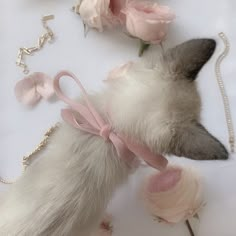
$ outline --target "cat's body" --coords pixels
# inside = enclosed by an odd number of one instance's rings
[[[22,178],[12,187],[11,193],[5,203],[1,202],[1,208],[0,235],[19,236],[17,235],[32,236],[67,236],[89,235],[86,230],[91,230],[98,225],[103,213],[104,208],[111,197],[115,187],[121,184],[128,177],[128,167],[116,156],[111,144],[105,144],[103,139],[92,135],[82,133],[64,124],[55,133],[50,144],[50,149],[45,154],[42,159],[29,168]]]
[[[100,137],[80,131],[63,123],[50,140],[49,148],[42,156],[38,162],[31,166],[18,182],[12,186],[0,205],[1,218],[0,223],[0,235],[21,236],[89,236],[97,226],[112,195],[118,186],[127,180],[130,171],[125,161],[118,157],[114,147],[110,142],[106,142]],[[199,123],[200,105],[200,99],[194,81],[197,73],[213,53],[215,46],[215,41],[207,40],[193,40],[167,52],[159,61],[157,69],[138,68],[134,65],[125,77],[109,82],[109,88],[99,95],[91,96],[91,100],[99,112],[105,117],[108,108],[111,122],[114,130],[147,145],[154,153],[170,153],[200,160],[209,159],[227,159],[228,155],[222,144],[208,133]],[[185,60],[184,54],[191,48],[191,57]]]

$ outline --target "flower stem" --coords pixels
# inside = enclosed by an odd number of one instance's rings
[[[150,44],[143,42],[145,41],[140,40],[139,56],[140,57],[143,55],[144,51],[145,51],[149,48]]]
[[[195,236],[193,230],[189,221],[190,220],[186,220],[186,222],[185,222],[191,236]]]
[[[161,51],[164,56],[165,52],[164,46],[162,42],[160,42]]]

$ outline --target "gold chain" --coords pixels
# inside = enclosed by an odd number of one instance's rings
[[[27,48],[25,47],[20,48],[18,52],[17,58],[16,65],[23,68],[23,72],[28,75],[29,71],[28,67],[25,62],[25,56],[30,55],[42,49],[47,42],[52,42],[54,38],[54,34],[50,27],[47,24],[48,21],[54,19],[54,15],[47,15],[42,17],[42,22],[43,28],[47,31],[39,37],[37,46]],[[31,163],[31,162],[37,153],[38,154],[41,150],[45,148],[48,143],[49,139],[51,136],[59,126],[57,123],[56,125],[52,126],[45,134],[43,139],[35,149],[36,150],[32,151],[29,155],[23,157],[22,160],[22,173],[24,173],[27,168]],[[6,184],[11,184],[15,182],[15,180],[13,181],[6,180],[0,177],[0,182]]]
[[[42,24],[44,28],[46,31],[46,33],[45,33],[39,37],[38,41],[38,45],[33,47],[28,47],[30,48],[23,47],[19,49],[17,57],[16,65],[23,68],[23,72],[26,74],[30,73],[29,72],[29,69],[25,62],[25,56],[28,55],[32,55],[33,53],[38,51],[42,49],[46,43],[47,42],[52,42],[54,38],[54,34],[52,30],[48,27],[47,22],[48,21],[54,19],[54,15],[47,15],[42,18]]]
[[[60,124],[58,122],[57,124],[48,129],[46,133],[45,132],[44,137],[43,139],[35,149],[35,150],[30,153],[30,154],[23,157],[22,160],[22,174],[24,173],[27,168],[31,163],[36,154],[37,154],[46,147],[52,134],[58,129]],[[4,184],[12,184],[17,181],[15,180],[12,181],[6,180],[0,177],[0,182]]]
[[[216,76],[217,80],[220,90],[223,100],[225,114],[227,125],[228,130],[229,142],[231,150],[231,152],[234,152],[235,138],[234,129],[231,112],[230,106],[229,99],[226,92],[222,77],[221,70],[221,64],[222,62],[227,56],[229,54],[230,46],[229,42],[226,36],[222,31],[220,34],[219,32],[219,37],[221,38],[224,43],[225,47],[224,51],[220,54],[216,62],[215,67]]]

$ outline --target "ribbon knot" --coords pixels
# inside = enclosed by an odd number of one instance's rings
[[[104,138],[105,142],[106,141],[108,140],[111,133],[111,125],[107,124],[101,128],[100,133],[99,133],[102,138]]]
[[[55,92],[59,99],[60,99],[70,106],[68,109],[63,109],[61,113],[63,119],[68,123],[74,127],[85,132],[95,135],[100,136],[106,140],[109,140],[114,146],[119,157],[124,158],[129,165],[132,165],[135,157],[140,157],[148,164],[154,168],[161,170],[165,168],[168,162],[166,158],[161,155],[152,153],[149,148],[140,144],[130,141],[121,135],[119,135],[112,131],[112,127],[110,123],[106,122],[90,102],[89,97],[86,91],[76,76],[71,73],[67,71],[62,71],[55,76],[54,83],[54,88]],[[82,91],[83,97],[86,104],[82,104],[71,99],[62,93],[59,82],[62,76],[68,76],[74,80],[78,85]]]

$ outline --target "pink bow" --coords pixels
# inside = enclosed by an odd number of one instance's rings
[[[168,162],[166,158],[161,155],[155,155],[145,146],[131,142],[124,137],[122,137],[114,132],[110,123],[105,122],[104,120],[96,110],[89,100],[88,95],[86,91],[76,76],[71,73],[67,71],[62,71],[55,76],[54,83],[54,88],[55,92],[59,99],[60,99],[70,106],[70,108],[62,110],[61,114],[63,119],[68,123],[74,127],[83,131],[99,136],[105,139],[104,140],[112,142],[117,152],[119,157],[124,158],[129,164],[133,161],[136,156],[140,157],[151,166],[155,168],[160,170],[165,168]],[[77,102],[64,95],[61,89],[59,83],[62,76],[68,76],[72,78],[78,85],[82,91],[84,100],[85,100],[85,105]],[[79,116],[75,114],[78,112]]]

